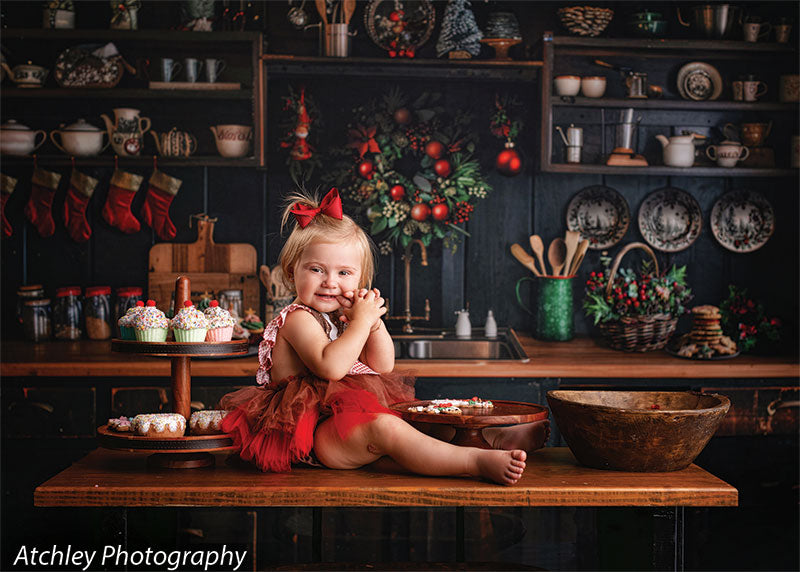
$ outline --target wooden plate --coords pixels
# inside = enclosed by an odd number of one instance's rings
[[[227,342],[141,342],[130,340],[112,339],[112,351],[123,353],[133,353],[143,355],[170,357],[196,357],[238,355],[244,355],[248,354],[249,340],[234,340]]]
[[[118,432],[110,430],[104,425],[97,428],[98,439],[101,446],[108,449],[123,450],[134,452],[163,453],[193,453],[217,451],[233,449],[233,439],[227,434],[187,436],[172,438],[154,438],[136,435],[129,432]]]
[[[399,412],[405,420],[429,423],[435,423],[466,427],[483,427],[495,425],[505,425],[525,423],[546,419],[548,415],[548,409],[542,405],[522,402],[492,400],[494,408],[461,407],[463,415],[439,414],[413,411],[409,411],[409,407],[424,406],[430,404],[432,400],[423,400],[398,403],[391,406],[391,409]]]

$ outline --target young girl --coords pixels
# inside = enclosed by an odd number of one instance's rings
[[[387,406],[414,398],[413,379],[394,373],[394,346],[381,317],[387,310],[378,289],[370,289],[374,267],[371,240],[353,220],[343,214],[337,189],[332,189],[321,202],[303,195],[293,196],[283,215],[282,228],[294,217],[296,224],[279,257],[285,278],[298,297],[267,325],[259,349],[258,386],[241,389],[223,397],[220,406],[229,411],[222,428],[232,435],[243,459],[252,461],[263,471],[289,471],[291,463],[304,463],[338,469],[356,469],[387,456],[407,470],[424,475],[477,475],[510,486],[520,478],[525,468],[526,450],[543,446],[547,428],[543,423],[532,429],[522,426],[485,435],[496,450],[456,446],[424,434],[407,423]]]

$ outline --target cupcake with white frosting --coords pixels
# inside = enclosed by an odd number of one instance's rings
[[[135,306],[130,308],[126,312],[126,314],[119,318],[118,323],[120,334],[120,338],[123,340],[135,340],[136,338],[135,329],[133,323],[136,316],[144,307],[144,301],[137,301]]]
[[[225,309],[219,306],[218,300],[212,300],[208,308],[205,309],[204,314],[209,323],[209,329],[206,336],[206,341],[212,342],[231,341],[233,332],[233,328],[236,322],[230,313]]]
[[[135,316],[133,320],[133,325],[135,332],[136,340],[142,342],[165,342],[169,329],[169,321],[163,312],[156,307],[156,303],[152,300],[148,300],[146,306],[139,311]]]
[[[190,300],[184,301],[184,307],[175,316],[170,323],[173,333],[176,342],[201,342],[205,341],[209,325],[208,320],[202,312],[196,308]]]

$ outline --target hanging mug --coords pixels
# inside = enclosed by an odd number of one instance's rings
[[[515,287],[515,291],[518,304],[529,314],[533,317],[532,336],[537,339],[551,341],[568,341],[574,338],[574,321],[573,314],[574,302],[572,289],[574,276],[566,277],[531,277],[527,276],[518,280]],[[522,301],[520,293],[520,287],[524,281],[533,281],[534,293],[534,312],[530,311]]]

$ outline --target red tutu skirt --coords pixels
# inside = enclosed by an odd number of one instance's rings
[[[397,374],[371,374],[349,375],[337,381],[328,381],[309,374],[262,386],[247,387],[226,395],[220,400],[220,408],[229,411],[222,423],[223,430],[231,435],[242,459],[253,462],[261,471],[288,472],[292,464],[307,458],[312,451],[316,426],[323,419],[331,416],[336,431],[342,439],[346,439],[354,427],[373,420],[377,413],[398,414],[387,407],[391,404],[414,399],[413,378]]]

